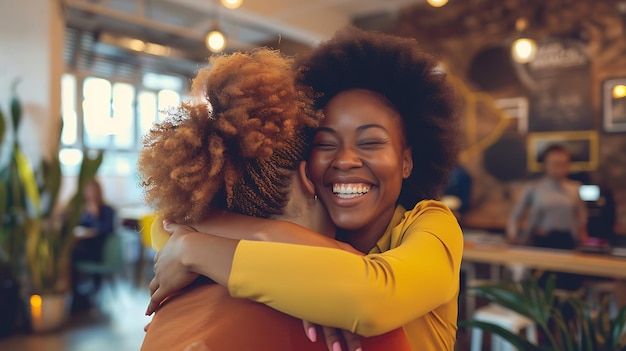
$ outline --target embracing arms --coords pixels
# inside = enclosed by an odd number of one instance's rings
[[[457,221],[445,206],[435,202],[425,202],[411,211],[391,231],[392,248],[381,253],[371,254],[364,257],[333,248],[221,238],[198,233],[174,233],[170,241],[173,251],[180,249],[183,264],[186,269],[207,276],[228,287],[231,295],[261,302],[290,315],[316,323],[353,331],[361,335],[376,335],[398,327],[453,299],[458,291],[459,270],[462,253],[462,236]],[[157,290],[152,300],[158,305],[160,297]]]

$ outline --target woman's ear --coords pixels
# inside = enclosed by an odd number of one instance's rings
[[[301,161],[298,168],[299,177],[303,187],[310,195],[312,197],[316,196],[316,190],[314,185],[310,178],[309,178],[307,165],[306,161]]]
[[[403,162],[402,173],[403,179],[407,179],[411,174],[412,173],[413,165],[412,151],[411,147],[406,147],[403,152]]]

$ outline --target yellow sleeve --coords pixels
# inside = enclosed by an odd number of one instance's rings
[[[152,222],[150,226],[150,230],[151,244],[153,249],[158,252],[163,248],[169,239],[170,234],[163,229],[162,218],[156,217]]]
[[[346,329],[364,336],[378,335],[404,325],[409,322],[456,298],[458,292],[459,274],[463,245],[462,233],[456,219],[445,205],[434,201],[425,201],[418,204],[415,209],[406,213],[401,223],[392,230],[400,231],[401,239],[398,246],[382,253],[360,256],[336,249],[266,242],[241,241],[237,247],[229,280],[229,289],[232,296],[252,299],[299,318],[323,325]]]

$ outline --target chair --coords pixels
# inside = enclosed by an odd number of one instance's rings
[[[488,304],[490,305],[477,309],[473,316],[473,320],[492,323],[508,330],[515,334],[519,334],[522,330],[526,330],[526,336],[529,342],[537,345],[537,331],[536,324],[528,318],[513,311],[496,304]],[[492,342],[491,349],[495,351],[514,351],[514,346],[504,339],[497,335],[492,334]],[[478,328],[473,328],[471,338],[471,351],[482,351],[482,338],[483,330]]]
[[[111,285],[112,290],[114,283],[113,275],[121,271],[124,265],[124,260],[122,238],[120,234],[116,233],[113,233],[105,238],[102,253],[102,259],[100,262],[92,261],[78,261],[75,265],[77,271],[86,275],[101,275],[103,280],[108,280]]]

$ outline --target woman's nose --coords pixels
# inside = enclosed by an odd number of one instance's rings
[[[333,163],[333,167],[343,170],[349,169],[362,166],[362,162],[357,152],[350,148],[341,148],[336,154]]]

